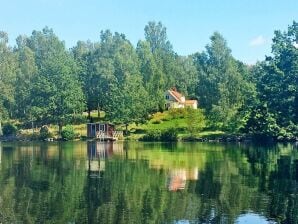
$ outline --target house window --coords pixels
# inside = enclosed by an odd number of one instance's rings
[[[99,128],[100,126],[99,130],[100,128],[100,131],[105,131],[105,125],[104,124],[100,124]]]
[[[169,95],[167,95],[164,97],[168,100],[169,99]]]

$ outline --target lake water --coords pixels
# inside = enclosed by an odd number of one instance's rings
[[[65,143],[0,143],[0,223],[179,223],[183,224],[190,223],[298,223],[298,149],[296,145],[253,146],[253,145],[205,143],[179,143],[175,144],[147,143],[112,143],[108,144],[92,142],[69,142]]]

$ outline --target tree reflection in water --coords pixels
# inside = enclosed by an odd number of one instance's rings
[[[115,143],[78,142],[74,143],[0,143],[0,223],[67,223],[72,222],[81,223],[219,223],[247,222],[248,219],[258,223],[268,222],[298,223],[298,152],[293,145],[256,146],[248,145],[231,145],[199,143],[160,144],[142,143]]]

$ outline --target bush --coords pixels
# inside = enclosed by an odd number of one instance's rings
[[[170,128],[172,129],[164,130],[165,131],[158,130],[154,130],[150,131],[141,138],[141,141],[163,141],[167,142],[176,141],[178,140],[178,137],[176,129]]]
[[[167,116],[163,118],[161,118],[161,121],[170,121],[171,119],[171,117]]]
[[[206,127],[206,120],[204,115],[203,110],[199,109],[186,108],[186,116],[187,129],[190,134],[190,135],[194,136],[195,134],[199,132],[204,128]]]
[[[166,130],[161,133],[161,135],[160,140],[163,141],[177,141],[178,139],[177,130],[173,128]]]
[[[186,109],[182,108],[171,108],[173,109],[169,109],[169,115],[170,115],[172,119],[183,118],[185,117],[187,113]]]
[[[159,130],[154,130],[150,131],[141,138],[142,141],[160,141],[161,135],[161,131]]]
[[[297,129],[298,131],[298,126],[293,124],[292,122],[290,125],[285,128],[280,128],[277,138],[278,141],[295,141],[296,139],[297,133],[298,135]]]
[[[155,124],[161,124],[163,122],[160,120],[152,120],[152,122],[150,123]]]
[[[36,132],[29,134],[28,136],[31,141],[36,141],[41,139],[40,136],[41,135]]]
[[[3,125],[2,130],[4,136],[7,136],[16,135],[17,131],[17,127],[10,123],[7,123]]]
[[[40,130],[39,138],[42,140],[44,140],[48,138],[51,138],[52,136],[52,135],[49,130],[48,126],[45,125],[41,127]]]
[[[73,126],[69,125],[68,125],[62,130],[61,137],[65,140],[73,140],[76,136],[76,134],[75,134]]]

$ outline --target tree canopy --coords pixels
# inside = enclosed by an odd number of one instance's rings
[[[198,100],[200,109],[204,111],[207,120],[206,127],[233,132],[245,132],[255,134],[263,134],[271,136],[285,138],[297,136],[298,84],[298,26],[296,22],[289,26],[287,31],[275,31],[272,46],[272,56],[268,57],[255,65],[248,65],[234,58],[226,40],[220,33],[214,32],[210,38],[210,42],[203,51],[186,56],[177,55],[168,39],[166,27],[160,22],[151,21],[144,28],[144,39],[139,41],[135,47],[123,34],[106,30],[100,32],[98,42],[78,41],[76,45],[70,49],[66,49],[64,42],[59,39],[52,29],[46,27],[41,31],[33,31],[30,37],[20,35],[16,41],[16,46],[8,46],[8,36],[4,31],[0,32],[0,121],[4,120],[15,119],[26,122],[33,121],[40,125],[51,123],[59,124],[61,130],[63,125],[69,123],[76,115],[81,115],[83,111],[102,110],[106,113],[105,119],[115,123],[124,124],[144,122],[151,113],[164,110],[164,93],[167,89],[175,87],[188,98]]]

